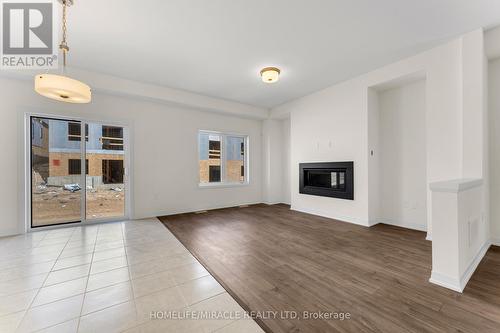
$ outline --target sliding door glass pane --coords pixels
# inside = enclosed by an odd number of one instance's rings
[[[226,177],[227,181],[232,183],[239,182],[241,183],[245,181],[245,149],[246,151],[245,143],[245,139],[242,137],[230,136],[226,136],[226,152],[225,150],[226,157]]]
[[[88,140],[86,144],[86,214],[87,220],[113,218],[125,216],[125,179],[124,168],[125,164],[124,153],[124,131],[123,127],[115,126],[110,126],[94,123],[88,123]]]
[[[199,135],[199,175],[200,183],[216,183],[221,181],[221,136],[216,134],[207,133],[201,132]]]
[[[78,168],[81,163],[81,144],[79,134],[73,129],[81,127],[80,122],[35,117],[31,117],[30,129],[31,155],[31,187],[32,227],[52,225],[73,222],[79,222],[81,218],[81,174]]]

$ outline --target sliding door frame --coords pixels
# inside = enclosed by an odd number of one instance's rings
[[[84,148],[82,151],[82,157],[81,161],[82,165],[81,169],[82,171],[83,184],[85,184],[85,197],[83,198],[84,214],[84,218],[83,220],[84,224],[121,221],[130,219],[130,163],[129,137],[130,135],[128,126],[114,122],[90,120],[84,120],[81,124],[83,132],[85,124],[96,124],[104,126],[114,126],[123,128],[123,137],[124,175],[123,173],[125,196],[124,209],[123,216],[118,217],[87,219],[86,202],[87,193],[86,174],[86,157],[87,159],[86,140],[84,143]]]
[[[37,229],[43,228],[48,226],[55,227],[66,225],[77,224],[82,222],[81,218],[84,207],[84,198],[83,191],[80,191],[80,210],[79,208],[80,215],[80,219],[73,221],[63,221],[59,223],[49,224],[47,225],[33,226],[33,170],[32,159],[33,155],[32,150],[33,139],[32,130],[33,119],[37,118],[47,120],[51,120],[65,122],[77,122],[82,124],[79,120],[73,119],[64,119],[53,117],[45,117],[31,116],[28,118],[29,134],[28,132],[29,140],[29,151],[30,149],[28,165],[29,169],[29,176],[27,180],[29,184],[30,191],[29,192],[29,204],[30,208],[29,211],[30,217],[28,222],[30,229]],[[80,154],[84,148],[82,143],[80,140]],[[49,160],[49,170],[50,168],[50,158]],[[49,136],[49,143],[50,141],[50,134]],[[50,132],[50,126],[49,129]]]
[[[88,118],[63,116],[59,114],[55,114],[26,112],[24,115],[25,128],[24,132],[25,144],[25,174],[24,178],[25,182],[25,230],[28,232],[75,226],[80,226],[92,224],[122,221],[128,220],[132,214],[132,208],[131,203],[132,199],[132,176],[131,167],[132,155],[130,147],[131,137],[130,125],[121,122],[101,120],[96,120]],[[54,120],[79,122],[81,127],[81,138],[80,142],[81,158],[81,177],[82,189],[80,193],[81,202],[80,207],[80,220],[72,222],[65,222],[58,224],[32,227],[32,155],[31,118],[42,118]],[[85,125],[90,123],[104,125],[123,127],[124,157],[124,179],[125,199],[124,215],[116,217],[107,218],[87,219],[86,204],[87,189],[86,184],[86,154]]]

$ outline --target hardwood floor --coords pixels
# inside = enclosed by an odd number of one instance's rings
[[[184,214],[159,218],[172,232],[201,262],[239,303],[245,309],[251,311],[296,311],[299,315],[304,312],[349,312],[352,318],[347,320],[323,320],[280,318],[256,320],[263,329],[271,332],[500,332],[500,247],[491,247],[462,294],[428,283],[431,267],[431,242],[425,240],[425,233],[386,225],[378,225],[368,228],[289,210],[287,205],[256,205],[245,208],[233,208],[210,211],[202,214]]]

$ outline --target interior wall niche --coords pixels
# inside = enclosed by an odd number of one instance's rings
[[[369,212],[371,224],[384,223],[423,231],[427,231],[427,204],[428,196],[427,189],[426,122],[426,86],[425,79],[420,77],[412,77],[376,87],[370,89],[368,97],[369,109],[369,157]]]

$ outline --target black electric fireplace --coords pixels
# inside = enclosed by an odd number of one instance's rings
[[[300,171],[299,178],[299,193],[313,195],[353,200],[354,197],[353,162],[322,162],[320,163],[300,163],[299,166]]]

